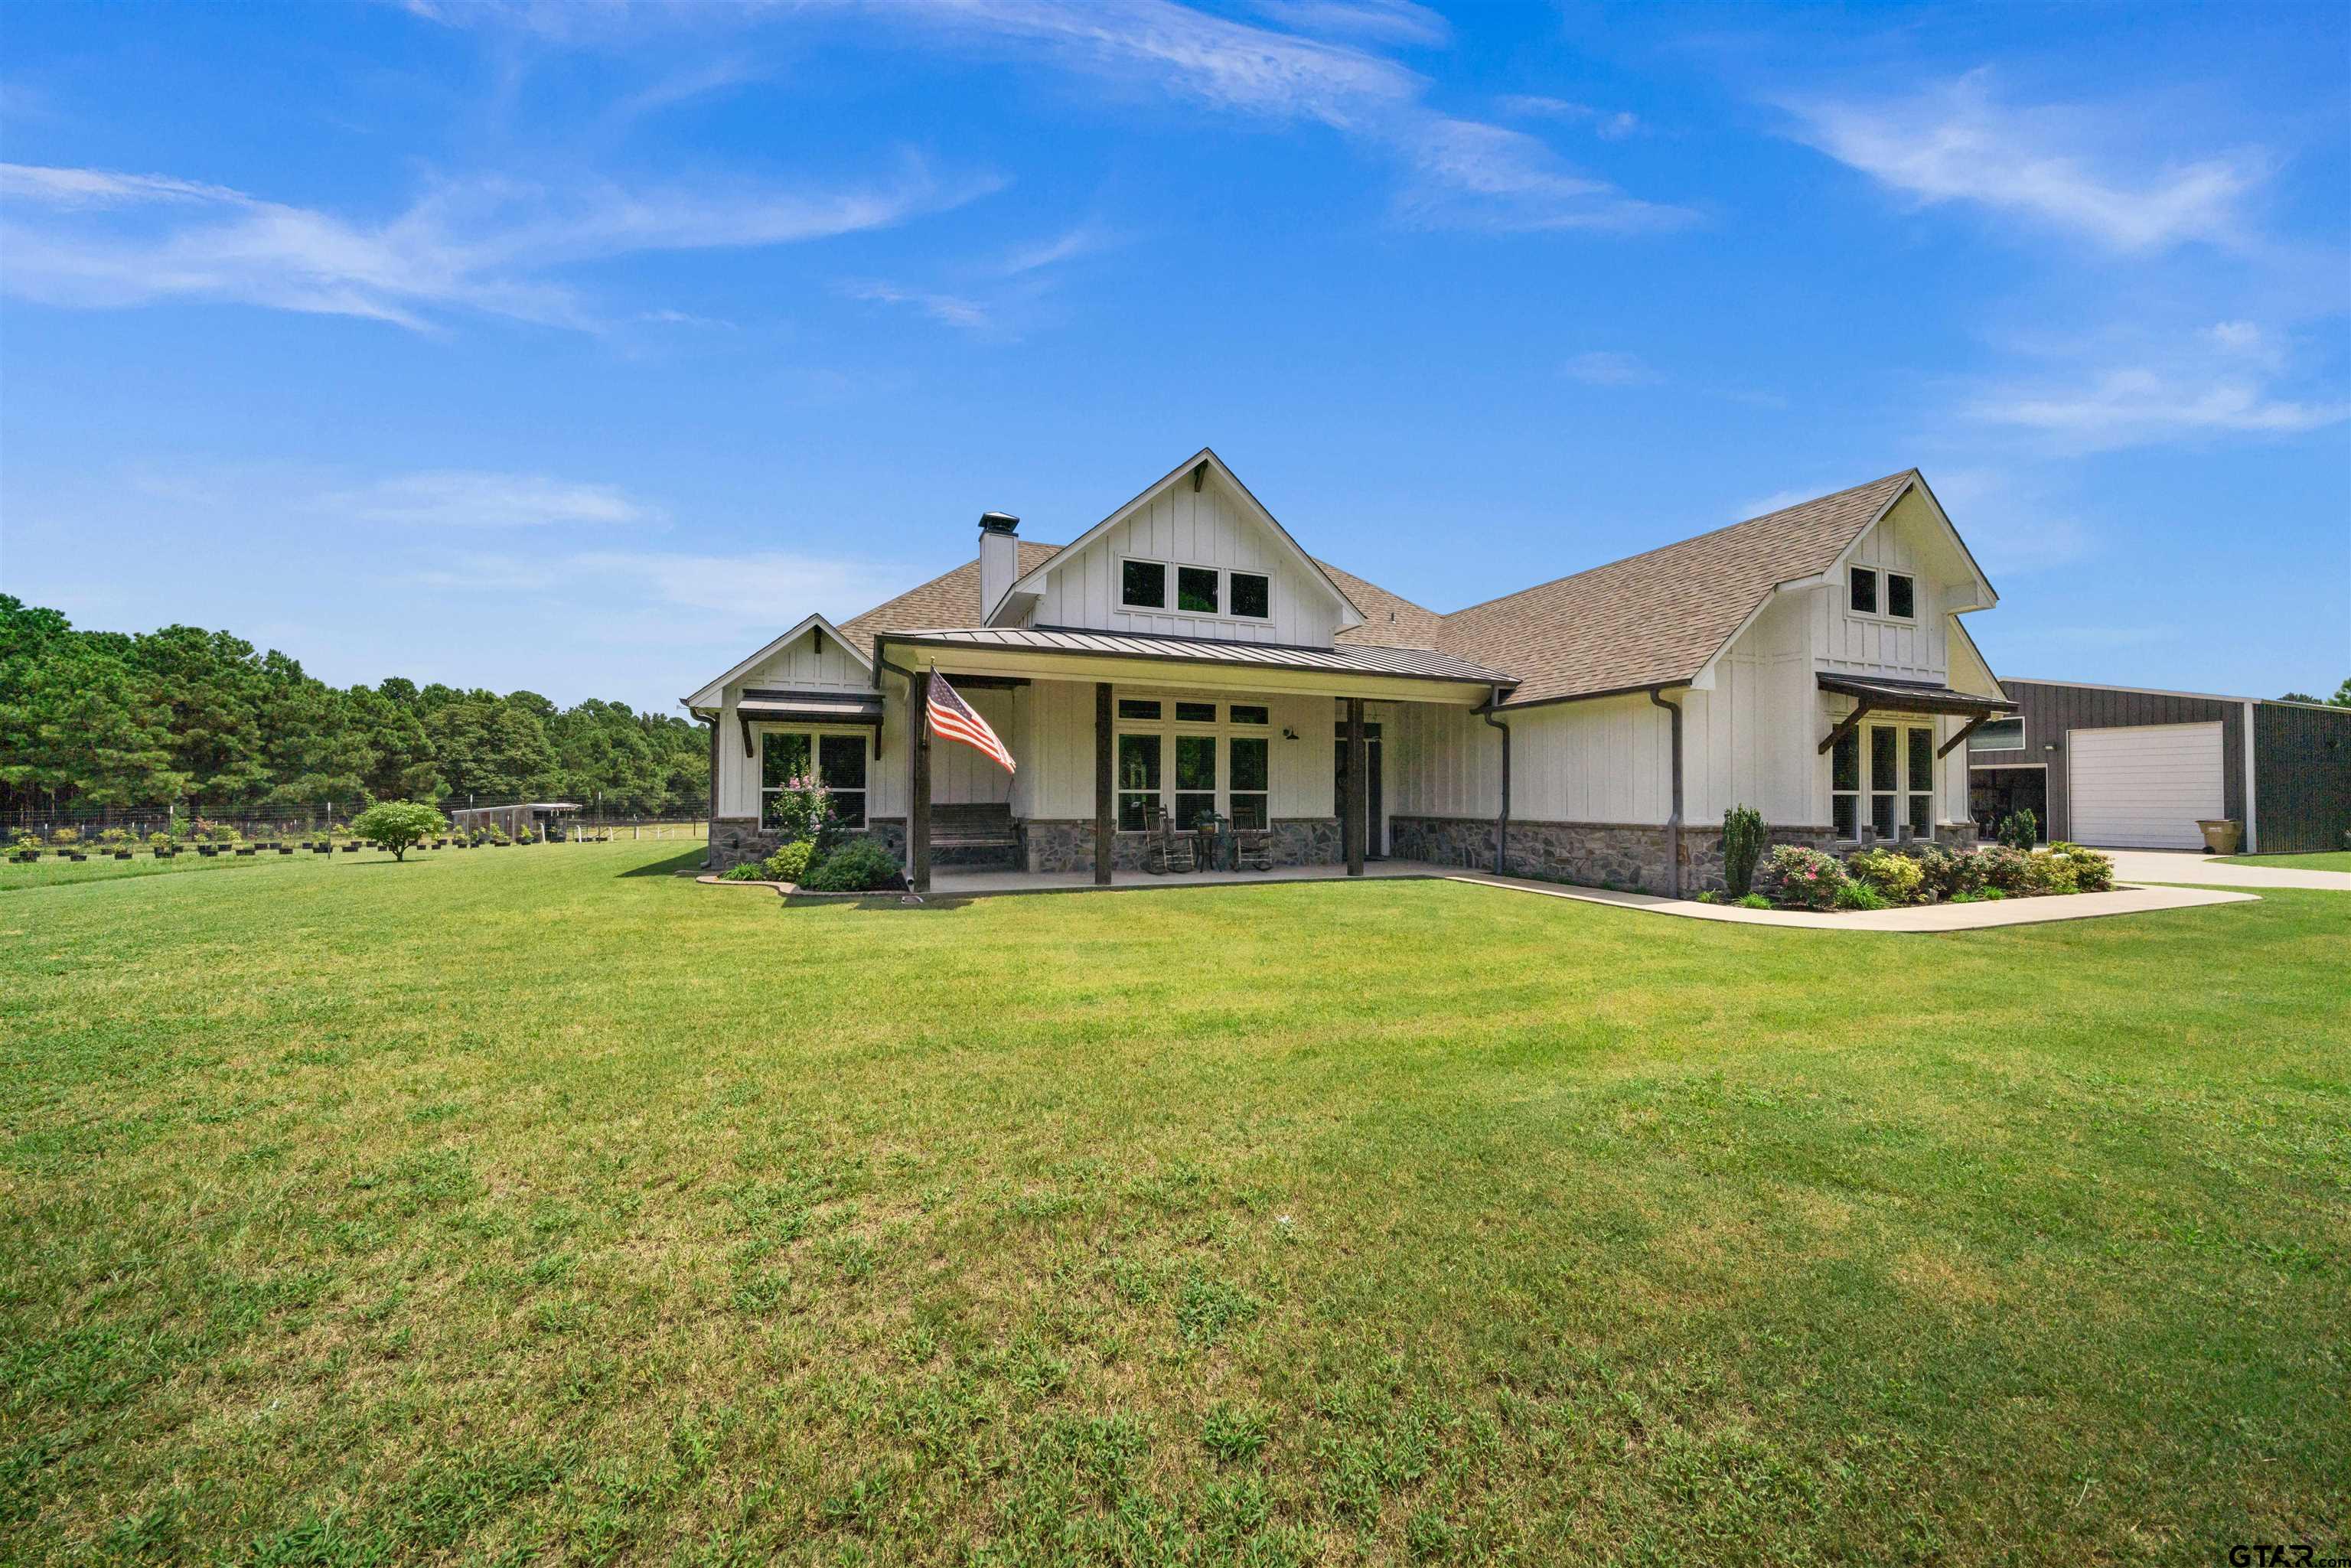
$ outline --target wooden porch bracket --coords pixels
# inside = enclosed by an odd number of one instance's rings
[[[747,715],[743,714],[738,710],[738,722],[740,726],[745,757],[748,758],[756,758],[756,750],[750,719]]]
[[[1861,699],[1852,713],[1837,724],[1816,748],[1816,754],[1826,754],[1847,734],[1857,728],[1866,715],[1873,711],[1873,704],[1867,699]]]
[[[1346,765],[1347,794],[1346,813],[1343,825],[1348,876],[1359,877],[1364,874],[1368,827],[1368,770],[1364,698],[1350,697],[1346,699]]]
[[[1966,725],[1938,748],[1936,754],[1938,759],[1942,758],[1959,747],[1982,725],[1992,716],[1987,712],[1971,716]]]
[[[931,746],[927,713],[931,671],[917,672],[910,684],[909,720],[912,732],[910,748],[910,787],[908,801],[908,881],[911,891],[919,894],[931,890]]]
[[[1107,887],[1112,883],[1114,821],[1113,817],[1113,684],[1100,681],[1095,687],[1095,774],[1094,884]]]

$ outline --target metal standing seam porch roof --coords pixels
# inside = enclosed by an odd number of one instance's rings
[[[2004,697],[1991,697],[1961,692],[1940,683],[1874,676],[1856,676],[1822,670],[1816,677],[1819,689],[1858,698],[1865,707],[1970,715],[2015,711],[2019,706]]]
[[[962,648],[1129,658],[1442,681],[1505,687],[1516,685],[1516,676],[1438,651],[1343,642],[1328,648],[1089,631],[1055,627],[1026,628],[948,628],[879,632],[875,642],[939,648]]]

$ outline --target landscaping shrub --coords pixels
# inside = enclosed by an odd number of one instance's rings
[[[2048,854],[2068,862],[2078,892],[2109,892],[2114,886],[2114,863],[2112,858],[2095,851],[2066,841],[2058,841],[2049,846]]]
[[[1750,909],[1767,909],[1771,907],[1771,901],[1760,893],[1750,892],[1735,900],[1736,906]]]
[[[850,840],[820,860],[802,879],[799,885],[812,892],[850,892],[883,889],[903,884],[899,867],[893,856],[877,841],[868,837]]]
[[[1768,842],[1768,829],[1760,812],[1745,806],[1735,806],[1726,810],[1723,828],[1723,852],[1727,889],[1733,899],[1746,895],[1752,886],[1755,871]]]
[[[1921,902],[1925,895],[1925,871],[1917,860],[1909,855],[1886,849],[1871,849],[1855,853],[1847,860],[1845,867],[1848,875],[1871,889],[1888,904],[1905,904]]]
[[[2039,826],[2036,815],[2030,808],[2019,810],[2000,821],[1995,830],[1995,839],[2001,845],[2022,852],[2030,852],[2038,840]]]
[[[69,827],[56,829],[50,835],[50,842],[57,847],[68,848],[78,845],[80,840],[80,836],[77,830]]]
[[[1979,887],[1995,889],[2005,894],[2027,892],[2032,876],[2031,855],[2002,843],[1980,852],[1975,857],[1980,874]]]
[[[1849,881],[1841,863],[1832,855],[1801,846],[1784,845],[1773,850],[1764,863],[1762,883],[1772,902],[1783,907],[1826,909],[1834,905],[1838,890]]]
[[[813,777],[793,777],[771,799],[766,825],[777,830],[785,844],[806,841],[815,846],[814,853],[820,858],[832,847],[838,835],[829,791]]]
[[[804,880],[816,848],[812,841],[802,840],[784,843],[762,863],[766,880],[798,883]]]
[[[720,873],[720,880],[734,882],[751,882],[767,880],[763,865],[757,862],[744,862]]]
[[[109,846],[120,846],[126,843],[130,837],[128,831],[118,827],[110,827],[102,831],[99,835],[99,841]]]
[[[2024,883],[2021,891],[2038,895],[2070,894],[2078,891],[2073,864],[2067,859],[2041,851],[2025,857]]]
[[[1834,906],[1841,911],[1867,911],[1881,910],[1891,906],[1890,901],[1866,882],[1849,880],[1838,887],[1834,895]]]

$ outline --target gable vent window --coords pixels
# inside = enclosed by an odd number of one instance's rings
[[[1878,609],[1878,591],[1877,574],[1874,570],[1855,567],[1850,570],[1849,583],[1849,604],[1851,611],[1856,613],[1876,614]]]
[[[1122,604],[1132,607],[1163,609],[1166,607],[1166,566],[1160,562],[1129,559],[1122,564]]]
[[[1218,611],[1218,572],[1214,569],[1184,566],[1177,569],[1177,610],[1188,612],[1214,614]]]
[[[1270,619],[1270,579],[1264,575],[1235,571],[1229,574],[1229,613],[1236,617],[1258,619]]]
[[[1914,580],[1910,576],[1888,572],[1886,576],[1886,611],[1889,615],[1902,619],[1912,619],[1915,615]]]

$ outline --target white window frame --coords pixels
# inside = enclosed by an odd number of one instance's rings
[[[1881,618],[1899,622],[1915,623],[1917,620],[1918,580],[1915,573],[1882,570],[1880,585],[1883,607]],[[1906,615],[1892,609],[1893,583],[1898,578],[1909,585],[1912,611]]]
[[[1261,699],[1244,699],[1239,706],[1267,708],[1267,723],[1235,723],[1230,716],[1234,703],[1226,696],[1161,692],[1147,695],[1116,691],[1113,707],[1124,701],[1157,701],[1162,716],[1159,719],[1115,718],[1114,737],[1157,736],[1160,740],[1160,784],[1155,792],[1115,788],[1116,807],[1134,796],[1153,796],[1148,815],[1163,810],[1175,818],[1176,795],[1207,792],[1177,789],[1176,740],[1179,737],[1209,737],[1215,741],[1217,779],[1212,800],[1217,815],[1229,821],[1235,819],[1231,744],[1236,740],[1257,740],[1266,745],[1266,789],[1238,791],[1241,796],[1264,798],[1266,826],[1271,827],[1274,762],[1273,742],[1279,732],[1270,704]],[[1178,702],[1213,704],[1217,716],[1214,721],[1179,720],[1175,716]],[[1137,831],[1121,825],[1119,832]]]
[[[1865,610],[1855,608],[1853,602],[1853,589],[1857,576],[1866,574],[1872,580],[1873,588],[1872,596],[1875,606],[1883,607],[1884,601],[1882,573],[1875,567],[1855,565],[1849,567],[1846,584],[1846,614],[1876,618],[1882,616],[1882,608]]]
[[[1845,587],[1846,600],[1844,613],[1851,617],[1913,627],[1920,623],[1918,610],[1919,579],[1915,572],[1897,571],[1883,567],[1855,564],[1849,567]],[[1854,575],[1865,573],[1874,580],[1874,598],[1878,608],[1868,611],[1855,609],[1851,601]],[[1896,614],[1891,609],[1892,581],[1898,577],[1911,584],[1912,612],[1907,615]]]
[[[1116,557],[1118,591],[1115,609],[1123,612],[1144,612],[1205,620],[1238,620],[1259,623],[1272,622],[1274,572],[1249,569],[1221,567],[1169,559],[1123,554]],[[1158,566],[1165,571],[1163,601],[1156,605],[1129,603],[1123,598],[1125,568],[1129,562]],[[1212,572],[1217,576],[1216,609],[1207,612],[1180,609],[1180,574],[1186,570]],[[1232,577],[1245,575],[1263,580],[1267,586],[1267,613],[1262,616],[1244,614],[1232,609]]]
[[[821,740],[833,736],[858,738],[863,745],[864,786],[856,790],[832,790],[827,786],[829,793],[858,796],[860,808],[858,823],[842,825],[847,831],[865,831],[869,827],[874,762],[872,731],[862,727],[806,725],[779,721],[756,725],[757,754],[754,758],[757,796],[757,819],[763,829],[767,824],[769,798],[783,791],[784,786],[770,787],[766,783],[765,753],[768,736],[803,736],[809,740],[809,764],[818,783],[822,783]]]
[[[1934,755],[1938,727],[1932,719],[1871,714],[1849,733],[1857,753],[1856,789],[1839,789],[1835,782],[1835,747],[1824,756],[1831,804],[1830,821],[1834,824],[1836,799],[1846,796],[1854,800],[1854,837],[1840,841],[1859,841],[1862,829],[1867,826],[1879,842],[1898,842],[1906,827],[1910,829],[1913,841],[1928,841],[1938,820],[1937,778],[1945,761]],[[1880,729],[1891,730],[1896,737],[1892,783],[1882,785],[1876,777],[1872,732]],[[1923,784],[1909,779],[1910,732],[1916,730],[1928,735],[1927,779]],[[1877,833],[1874,800],[1882,794],[1893,797],[1893,834]],[[1923,833],[1915,829],[1910,810],[1919,796],[1927,801],[1927,828]]]

